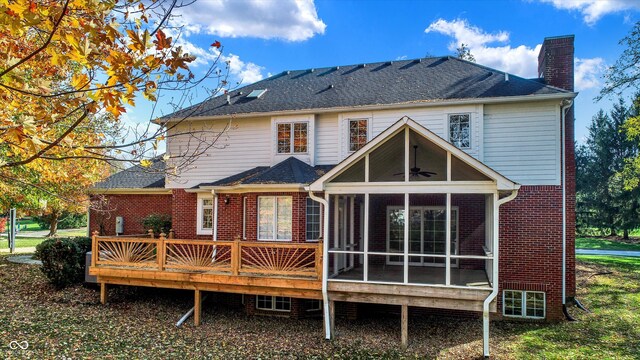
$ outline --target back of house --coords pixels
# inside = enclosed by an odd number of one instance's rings
[[[321,312],[326,318],[325,336],[331,337],[336,304],[355,317],[361,304],[390,304],[402,307],[404,336],[408,307],[474,312],[485,314],[485,355],[488,355],[488,313],[496,317],[562,320],[564,304],[575,295],[574,244],[575,173],[573,142],[573,36],[545,38],[538,60],[539,79],[527,79],[452,57],[442,57],[286,71],[163,118],[163,125],[169,127],[166,161],[155,159],[156,174],[139,167],[112,176],[91,190],[111,204],[108,211],[90,213],[90,228],[105,236],[94,239],[94,253],[100,253],[92,269],[100,282],[153,286],[186,288],[240,294],[248,313],[287,313],[297,317]],[[108,257],[123,249],[134,249],[111,235],[143,234],[141,219],[157,213],[172,215],[171,239],[160,238],[146,260],[154,274],[126,272],[127,279],[140,277],[140,283],[122,281],[117,265],[142,270],[147,262]],[[194,134],[207,137],[204,146]]]

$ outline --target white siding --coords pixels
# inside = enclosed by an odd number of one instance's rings
[[[315,153],[317,165],[332,165],[340,163],[339,130],[338,114],[321,114],[316,117],[316,146]]]
[[[559,105],[553,101],[543,103],[527,103],[499,105],[484,105],[484,163],[508,178],[524,185],[560,185],[560,120]]]
[[[166,187],[171,188],[189,188],[201,183],[212,182],[231,175],[259,166],[271,166],[271,117],[250,119],[237,119],[233,121],[230,129],[219,138],[214,147],[209,149],[206,154],[199,156],[193,164],[181,172],[179,179],[172,180],[168,179]],[[189,145],[189,136],[182,135],[177,137],[170,137],[174,133],[188,131],[190,125],[185,123],[169,133],[167,148],[170,154],[177,154],[185,151],[189,146],[194,147],[199,141],[192,138]],[[222,120],[216,120],[215,122],[209,121],[192,123],[210,128],[213,124],[213,130],[218,131],[224,128],[227,122]]]
[[[349,119],[358,118],[369,118],[371,122],[370,127],[371,133],[369,137],[370,140],[382,132],[403,117],[407,116],[444,139],[448,140],[448,114],[471,113],[471,148],[464,151],[482,161],[481,152],[483,114],[482,109],[482,105],[469,105],[466,106],[433,107],[376,111],[364,113],[344,113],[340,114],[340,150],[341,160],[349,155],[348,148],[348,129],[346,124]]]

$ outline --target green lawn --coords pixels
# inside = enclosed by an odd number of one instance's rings
[[[587,314],[572,307],[571,312],[579,321],[562,323],[536,328],[524,324],[521,329],[517,330],[512,342],[506,344],[514,358],[523,359],[637,359],[640,352],[640,258],[635,258],[600,256],[578,256],[577,274],[578,284],[578,298],[592,313]]]
[[[16,222],[19,226],[20,231],[38,231],[42,230],[39,225],[38,223],[31,219],[20,219]]]
[[[640,251],[640,243],[636,244],[632,244],[626,243],[619,241],[614,241],[606,239],[598,238],[584,237],[576,238],[576,242],[575,247],[585,249],[612,250],[623,250]]]
[[[16,237],[16,248],[34,247],[36,246],[47,238],[39,237],[35,238],[29,237]],[[0,249],[8,249],[8,241],[6,237],[0,237]]]

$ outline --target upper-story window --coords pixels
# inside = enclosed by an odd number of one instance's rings
[[[471,133],[470,114],[449,114],[449,139],[452,144],[461,149],[469,149],[471,146]]]
[[[302,153],[308,153],[308,122],[293,122],[291,123],[277,123],[277,154]]]
[[[352,152],[356,151],[363,147],[367,143],[368,135],[368,128],[367,119],[349,119],[349,151]]]

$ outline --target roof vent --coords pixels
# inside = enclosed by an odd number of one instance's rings
[[[504,74],[505,80],[505,82],[508,82],[509,80],[509,74],[505,72]]]
[[[366,66],[366,64],[361,64],[360,67],[365,68]]]
[[[413,61],[416,63],[421,63],[422,61],[422,59],[420,58]]]
[[[291,72],[292,71],[287,71],[289,70],[285,71],[285,74],[289,75]]]
[[[250,98],[259,98],[268,90],[266,89],[257,89],[252,91],[245,97]]]
[[[316,70],[312,68],[313,69],[308,70],[312,73]]]
[[[340,69],[340,66],[336,66],[335,69],[338,70]]]

